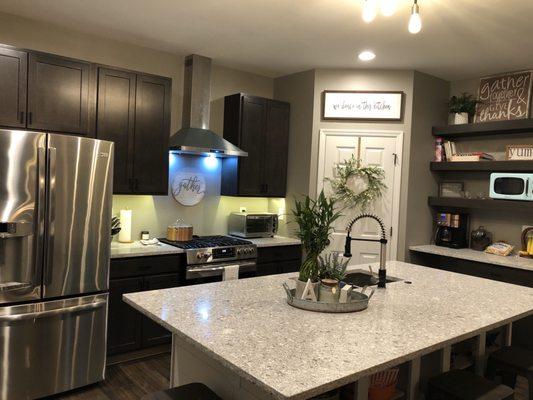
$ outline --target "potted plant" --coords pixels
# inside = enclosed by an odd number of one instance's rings
[[[339,301],[340,290],[339,283],[344,279],[349,259],[343,259],[343,258],[340,252],[331,252],[324,256],[319,256],[319,277],[320,281],[319,298],[320,301],[334,303]]]
[[[309,278],[313,283],[316,296],[318,292],[319,271],[318,260],[320,253],[330,244],[329,236],[333,229],[332,223],[340,217],[340,213],[335,210],[335,199],[328,199],[322,191],[315,201],[307,195],[304,200],[295,202],[295,207],[292,211],[295,221],[300,226],[296,236],[302,241],[302,246],[304,253],[304,260],[300,268],[299,277],[297,281],[296,292],[296,296],[300,299]]]
[[[476,99],[471,94],[463,93],[459,96],[451,96],[449,103],[449,112],[454,115],[454,124],[465,124],[469,123],[469,117],[474,115],[476,106],[480,102]]]

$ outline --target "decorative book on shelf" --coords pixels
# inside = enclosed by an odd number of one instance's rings
[[[464,162],[489,161],[494,161],[494,156],[488,153],[484,152],[471,152],[463,153],[458,151],[455,143],[450,141],[444,141],[442,145],[444,152],[444,160],[451,162]]]

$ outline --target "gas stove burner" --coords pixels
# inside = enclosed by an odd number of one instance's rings
[[[252,245],[252,242],[227,236],[218,235],[214,236],[198,236],[189,241],[172,241],[165,239],[159,239],[161,242],[177,247],[184,249],[199,249],[203,248],[224,247],[233,246]]]
[[[220,236],[203,236],[195,237],[191,240],[182,242],[176,241],[172,241],[165,239],[160,239],[161,242],[183,249],[185,252],[187,260],[187,265],[193,265],[234,261],[248,260],[257,258],[257,246],[249,241],[232,237],[218,235]]]

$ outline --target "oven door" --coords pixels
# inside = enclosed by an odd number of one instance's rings
[[[239,279],[255,277],[257,269],[256,260],[252,258],[252,260],[207,264],[197,265],[191,265],[187,267],[186,276],[186,285],[223,281],[222,280],[224,269],[228,266],[239,265]]]

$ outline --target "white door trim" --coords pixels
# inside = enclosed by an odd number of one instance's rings
[[[318,160],[317,189],[317,197],[323,187],[324,175],[324,167],[325,159],[324,154],[327,136],[361,136],[390,137],[396,138],[397,161],[397,168],[395,168],[393,198],[392,214],[393,228],[393,234],[389,241],[390,256],[391,260],[396,260],[397,256],[400,204],[400,193],[402,172],[403,138],[404,132],[393,130],[373,130],[351,129],[320,129]]]

